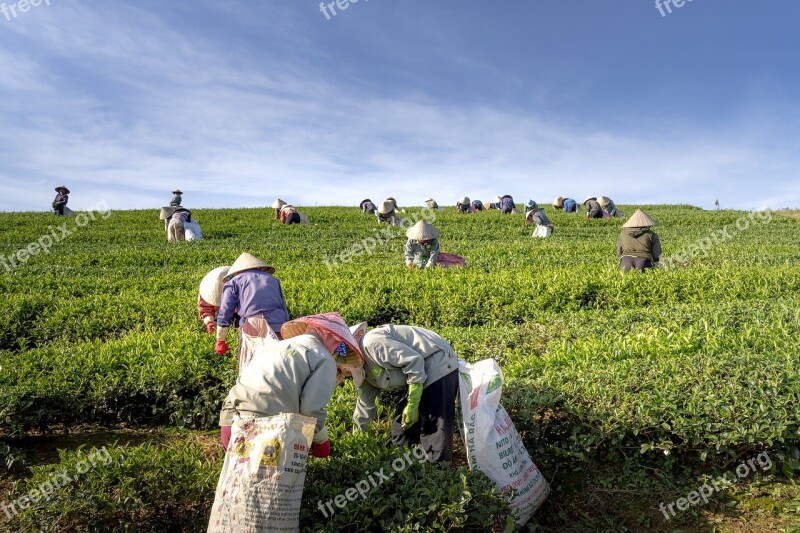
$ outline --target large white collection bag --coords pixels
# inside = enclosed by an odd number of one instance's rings
[[[195,220],[191,222],[184,222],[184,232],[185,240],[187,241],[202,240],[202,233],[201,229],[199,225]]]
[[[316,424],[316,419],[298,414],[282,414],[276,416],[234,421],[232,434],[217,487],[208,528],[209,533],[231,533],[294,532],[299,530],[299,518],[307,460]]]
[[[548,496],[550,488],[540,471],[531,459],[507,412],[500,403],[503,380],[501,369],[493,359],[486,359],[471,365],[459,359],[460,396],[463,420],[463,433],[470,468],[479,470],[488,476],[501,492],[508,492],[511,514],[517,524],[522,525],[527,522]]]

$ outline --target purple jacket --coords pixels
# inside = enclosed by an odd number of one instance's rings
[[[231,325],[234,309],[244,319],[254,316],[263,315],[273,330],[278,334],[283,323],[289,320],[289,315],[282,292],[279,280],[267,272],[256,270],[248,270],[234,277],[224,285],[220,308],[217,317],[218,327],[227,327]]]

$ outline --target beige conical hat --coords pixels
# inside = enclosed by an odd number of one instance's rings
[[[364,360],[359,343],[346,323],[339,313],[331,312],[298,318],[284,323],[281,328],[281,336],[286,339],[305,334],[309,327],[312,326],[324,335],[333,337],[346,345],[345,355],[332,354],[338,366],[345,368],[358,368],[363,366]]]
[[[636,228],[649,227],[658,225],[658,222],[649,216],[640,209],[637,209],[636,211],[630,218],[623,226],[625,228]]]
[[[431,240],[439,237],[439,230],[424,220],[420,220],[413,226],[406,231],[406,236],[411,239],[419,241],[420,240]]]
[[[381,214],[385,215],[391,213],[394,209],[394,204],[390,201],[384,201],[378,208],[378,212]]]
[[[470,204],[470,198],[465,196],[460,199],[458,203],[463,204],[461,205],[466,205]]]
[[[498,204],[501,202],[501,198],[498,196],[497,196],[494,201],[493,203]]]
[[[611,204],[611,200],[610,198],[605,196],[601,196],[598,200],[599,204],[604,207],[609,205]]]
[[[431,197],[427,197],[425,200],[425,202],[428,202],[433,201],[433,198]]]
[[[61,190],[65,191],[64,192],[64,194],[70,194],[70,191],[66,186],[62,185],[60,186],[55,187],[55,191],[58,192]]]
[[[247,270],[256,269],[262,270],[272,274],[275,272],[275,268],[267,263],[248,253],[242,253],[232,265],[228,273],[224,278],[225,282],[231,279],[237,274]]]
[[[286,205],[286,202],[279,198],[272,204],[272,208],[277,209],[279,209]]]
[[[582,205],[585,205],[588,201],[593,200],[597,200],[597,197],[588,196],[582,203]]]
[[[205,275],[200,284],[199,293],[202,299],[215,307],[221,306],[221,298],[223,286],[225,281],[225,276],[229,273],[230,266],[225,265],[212,270]]]
[[[553,200],[553,204],[552,205],[557,208],[559,208],[563,207],[564,201],[563,197],[561,197],[559,196]]]

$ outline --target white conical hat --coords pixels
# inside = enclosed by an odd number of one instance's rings
[[[242,253],[233,264],[228,273],[224,278],[227,282],[237,274],[247,270],[256,269],[265,271],[271,274],[275,272],[275,268],[267,263],[248,253]]]
[[[439,230],[424,220],[420,220],[413,226],[406,231],[406,236],[411,239],[419,241],[420,240],[431,240],[439,237]]]
[[[493,203],[498,204],[501,202],[501,198],[498,196],[497,196],[494,201]]]
[[[463,205],[467,205],[470,204],[470,198],[465,196],[460,199],[458,203]]]
[[[559,196],[553,200],[553,204],[552,205],[559,208],[563,207],[564,199],[563,197]]]
[[[589,196],[582,202],[582,205],[585,205],[588,201],[593,200],[597,200],[597,197]]]
[[[394,209],[394,204],[390,201],[384,201],[378,208],[378,212],[381,214],[385,215],[391,213]]]
[[[623,226],[625,228],[636,228],[649,227],[658,225],[658,222],[649,216],[640,209],[638,209]]]
[[[611,204],[611,200],[610,198],[605,196],[601,196],[598,200],[599,204],[604,207],[609,205]]]
[[[425,200],[425,202],[428,202],[433,201],[433,198],[431,197],[427,197]]]
[[[272,204],[272,208],[277,209],[279,209],[286,205],[286,202],[279,198],[275,200],[276,201]]]
[[[200,284],[199,293],[202,299],[215,307],[220,307],[222,291],[226,276],[231,266],[225,265],[212,270],[205,275]]]

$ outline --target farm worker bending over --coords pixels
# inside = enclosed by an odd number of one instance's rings
[[[499,208],[502,214],[517,214],[516,206],[511,195],[506,195],[498,200]]]
[[[68,201],[68,196],[70,192],[68,188],[62,185],[55,188],[57,194],[52,204],[52,208],[55,214],[61,216],[65,216],[65,209],[67,205]]]
[[[266,356],[258,358],[251,364],[246,366],[223,403],[220,419],[222,445],[226,450],[230,437],[230,428],[236,415],[244,420],[287,413],[297,413],[317,419],[311,454],[317,457],[327,457],[330,453],[330,444],[325,423],[327,415],[325,408],[336,384],[337,361],[355,368],[362,364],[363,358],[357,342],[338,313],[328,313],[300,318],[284,324],[282,331],[285,340],[268,345]]]
[[[367,214],[374,215],[377,209],[374,203],[369,199],[365,199],[359,204],[362,214]]]
[[[181,242],[185,241],[185,222],[191,222],[191,213],[189,210],[182,207],[178,207],[173,212],[165,221],[167,226],[168,238],[168,242]]]
[[[425,200],[426,206],[431,209],[439,209],[438,203],[431,197],[427,197]]]
[[[467,197],[463,197],[456,203],[456,211],[459,213],[473,213],[474,209],[472,207],[470,199]]]
[[[280,210],[280,219],[282,224],[308,224],[310,223],[307,216],[303,213],[298,212],[296,208],[289,204],[285,204]]]
[[[385,201],[378,207],[376,215],[378,223],[387,223],[392,226],[403,226],[404,220],[397,215],[395,205],[390,201]]]
[[[431,268],[438,266],[443,268],[452,267],[461,267],[465,266],[464,258],[458,255],[441,253],[438,239],[439,230],[424,220],[420,220],[413,226],[406,231],[407,241],[404,252],[406,267],[412,270],[415,266],[421,268]]]
[[[655,267],[662,254],[659,236],[649,228],[658,224],[656,221],[639,209],[638,209],[625,224],[617,242],[617,256],[619,260],[619,268],[626,273],[631,269],[642,270]]]
[[[226,265],[213,269],[205,275],[200,284],[197,304],[199,317],[203,322],[209,334],[215,333],[216,327],[216,317],[221,304],[221,297],[225,281],[224,277],[228,274],[230,267]],[[234,312],[233,319],[234,328],[238,326],[239,316]]]
[[[544,212],[544,207],[536,207],[526,213],[526,223],[535,223],[536,228],[533,234],[534,237],[549,237],[554,229],[554,226]]]
[[[613,217],[621,217],[625,214],[616,208],[615,204],[609,197],[601,196],[598,201],[598,202],[602,209],[604,214],[604,218]]]
[[[278,220],[280,220],[281,216],[281,210],[286,204],[286,202],[279,198],[280,199],[276,199],[274,203],[273,202],[272,207],[274,210],[274,218]]]
[[[420,444],[429,462],[451,461],[456,397],[458,390],[458,359],[451,345],[435,332],[423,328],[401,325],[385,325],[367,332],[367,323],[362,323],[350,329],[360,342],[365,362],[363,368],[349,371],[358,390],[358,398],[353,417],[357,430],[366,431],[370,421],[375,419],[377,412],[375,400],[380,390],[405,390],[404,394],[396,405],[392,428],[392,443],[397,446]]]
[[[172,191],[173,196],[171,200],[169,205],[173,207],[180,207],[182,204],[182,193],[179,189],[175,189],[177,190]]]
[[[484,210],[484,206],[482,201],[476,199],[471,202],[473,212],[482,211]]]
[[[556,209],[562,209],[566,213],[578,213],[578,208],[577,203],[574,199],[568,198],[557,197],[553,202],[553,207]]]
[[[603,218],[603,211],[596,197],[588,197],[584,200],[583,204],[586,208],[587,213],[586,214],[586,219],[595,218]]]
[[[217,327],[215,352],[222,357],[230,350],[226,341],[229,328],[236,309],[241,318],[240,340],[242,333],[251,321],[250,329],[259,331],[261,337],[277,335],[284,323],[290,319],[279,280],[272,275],[275,271],[274,267],[248,253],[242,253],[237,259],[223,278],[226,282],[223,288],[220,307],[217,317]],[[240,367],[242,362],[242,345],[240,341]],[[272,331],[262,331],[266,325]],[[267,324],[262,327],[264,320]]]

